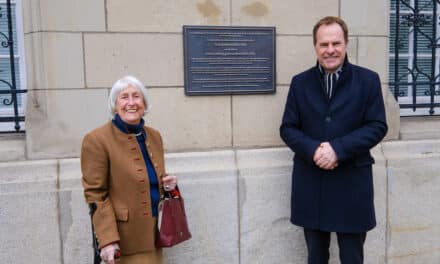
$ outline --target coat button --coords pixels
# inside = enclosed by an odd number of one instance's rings
[[[329,123],[331,122],[331,117],[329,116],[328,115],[325,119],[326,122]]]

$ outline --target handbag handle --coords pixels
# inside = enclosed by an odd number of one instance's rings
[[[169,199],[173,198],[177,198],[181,197],[180,192],[180,191],[177,185],[176,186],[173,190],[167,191],[165,190],[163,186],[161,188],[163,192],[163,198],[169,198]]]

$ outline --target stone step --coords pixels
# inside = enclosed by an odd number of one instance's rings
[[[440,139],[440,116],[426,116],[422,117],[401,117],[400,124],[401,125],[400,130],[400,139],[403,140],[436,139]]]
[[[25,136],[23,135],[3,135],[1,136],[0,137],[0,162],[9,161],[13,161],[24,160],[25,158]]]

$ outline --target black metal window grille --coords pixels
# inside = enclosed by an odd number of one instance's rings
[[[20,61],[19,51],[17,43],[16,3],[9,0],[5,1],[0,1],[0,132],[23,132],[23,127],[25,119],[24,114],[24,97],[27,90],[21,88],[19,67]]]
[[[439,14],[440,0],[390,0],[390,31],[389,86],[396,99],[399,103],[401,110],[401,115],[440,115],[440,45],[439,41],[440,37]]]

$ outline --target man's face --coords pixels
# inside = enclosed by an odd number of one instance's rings
[[[345,41],[343,31],[340,25],[336,23],[326,25],[321,25],[318,29],[316,33],[316,39],[315,50],[317,57],[318,61],[323,67],[327,72],[334,72],[343,64],[346,54],[346,47],[347,43]]]

